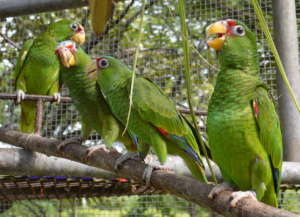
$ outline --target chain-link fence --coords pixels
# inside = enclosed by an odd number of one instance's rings
[[[138,63],[138,73],[150,78],[162,87],[165,93],[175,101],[179,109],[188,109],[187,103],[183,72],[183,51],[181,43],[180,20],[178,15],[177,6],[173,0],[146,0],[144,35],[141,44],[136,44],[136,39],[139,31],[138,27],[141,11],[141,1],[133,0],[126,0],[117,2],[114,15],[103,35],[97,38],[93,35],[88,20],[88,9],[84,8],[37,14],[27,16],[6,18],[2,20],[0,32],[10,38],[20,48],[24,41],[37,35],[45,29],[45,25],[60,18],[68,18],[82,23],[86,29],[87,41],[82,47],[94,58],[103,54],[114,56],[125,61],[128,65],[132,65],[136,46],[141,48]],[[257,42],[259,46],[261,76],[271,89],[276,99],[276,74],[274,62],[258,24],[255,14],[250,1],[238,0],[186,0],[188,30],[194,46],[192,50],[192,60],[193,102],[197,110],[206,111],[209,97],[212,92],[218,68],[214,55],[205,47],[203,30],[208,24],[219,19],[232,18],[241,20],[257,33]],[[87,199],[83,198],[74,198],[40,201],[36,200],[1,203],[1,208],[5,211],[2,216],[213,216],[201,208],[173,196],[155,195],[145,196],[116,197]],[[78,114],[71,103],[46,103],[43,120],[43,136],[64,139],[79,135],[81,127]],[[0,93],[14,93],[13,69],[18,55],[18,50],[0,36]],[[20,107],[11,100],[0,100],[0,119],[0,126],[17,130],[20,114]],[[283,195],[282,207],[299,212],[300,195],[294,190],[287,190]],[[260,0],[261,5],[269,25],[272,29],[272,0]],[[85,144],[101,143],[100,136],[95,134]],[[297,12],[300,17],[300,1],[296,0]],[[63,87],[63,95],[68,96],[68,90]],[[199,56],[199,52],[203,55],[205,61]],[[205,120],[205,116],[198,117]]]

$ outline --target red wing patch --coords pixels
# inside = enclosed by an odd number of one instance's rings
[[[254,100],[253,99],[252,104],[253,108],[255,117],[258,118],[259,114],[259,107],[258,103]]]
[[[124,183],[124,182],[128,182],[128,179],[124,178],[117,178],[116,180],[119,182]]]
[[[157,126],[158,131],[164,136],[168,136],[169,134],[167,131],[162,128],[158,128]]]

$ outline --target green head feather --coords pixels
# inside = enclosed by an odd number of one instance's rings
[[[218,56],[220,63],[221,67],[221,71],[229,68],[234,69],[241,69],[246,72],[250,73],[255,71],[256,74],[258,70],[258,57],[256,41],[256,36],[243,22],[236,20],[230,19],[226,19],[228,20],[219,21],[209,26],[207,31],[217,36],[216,40],[220,39],[225,37],[221,48],[218,46]],[[223,28],[216,28],[216,26],[220,27],[223,24]],[[209,28],[212,26],[211,30]],[[218,24],[214,26],[214,24]],[[223,40],[219,40],[220,42]]]
[[[130,78],[132,77],[132,71],[121,61],[113,57],[109,56],[102,56],[98,58],[97,59],[98,76],[97,81],[101,87],[102,90],[105,94],[108,93],[116,88],[123,86],[122,84]]]
[[[63,19],[56,22],[49,24],[48,29],[47,27],[47,32],[54,36],[57,42],[58,41],[70,40],[73,35],[74,35],[76,31],[75,27],[80,26],[80,24],[71,20]]]
[[[257,71],[258,62],[257,55],[256,37],[254,33],[243,23],[239,21],[235,21],[237,22],[235,29],[239,29],[238,25],[244,29],[244,35],[236,35],[228,36],[225,41],[224,46],[221,52],[219,57],[221,66],[224,67],[236,68],[241,69],[245,69],[250,68],[249,72],[254,70]],[[255,69],[252,68],[255,67]]]

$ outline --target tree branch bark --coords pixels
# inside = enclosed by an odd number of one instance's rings
[[[113,178],[121,177],[116,174],[116,173],[90,166],[63,158],[50,156],[50,157],[40,153],[18,148],[0,148],[0,156],[2,156],[0,160],[0,174],[16,176],[24,175],[35,176],[56,176],[79,177]],[[282,184],[300,184],[300,162],[284,162],[283,165],[282,180]],[[168,156],[166,163],[162,166],[172,170],[177,174],[192,177],[192,175],[180,157],[174,156]],[[219,182],[223,180],[218,166],[212,162],[213,169]],[[209,170],[206,166],[206,175],[210,181],[211,179],[211,175]],[[159,165],[159,163],[156,159],[155,163],[151,162],[151,165]],[[152,155],[149,155],[152,159]]]
[[[49,157],[43,154],[22,149],[16,148],[0,148],[0,174],[16,176],[24,175],[35,176],[57,176],[80,177],[85,177],[108,178],[113,178],[117,177],[116,174],[105,170],[93,167],[66,159],[62,158],[54,157]]]
[[[248,217],[267,217],[271,216],[284,217],[293,217],[300,216],[290,212],[278,209],[253,200],[246,198],[241,201],[236,208],[229,208],[229,204],[231,192],[227,191],[222,192],[215,200],[208,200],[208,195],[213,186],[198,181],[192,178],[174,174],[166,171],[157,170],[153,172],[151,179],[151,184],[155,187],[166,191],[192,202],[199,204],[200,206],[207,207],[225,216]],[[86,159],[87,147],[76,144],[67,145],[63,151],[58,151],[57,146],[60,142],[60,141],[53,139],[49,139],[33,135],[31,136],[15,131],[0,128],[0,141],[20,147],[54,156],[63,157],[107,170],[114,171],[114,165],[117,159],[121,154],[115,151],[100,150],[96,152],[86,161],[83,159]],[[118,172],[119,175],[125,177],[129,177],[141,182],[143,174],[147,164],[133,160],[126,161]]]

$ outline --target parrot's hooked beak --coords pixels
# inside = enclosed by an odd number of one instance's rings
[[[206,35],[207,41],[208,46],[218,51],[222,49],[226,38],[227,28],[228,28],[227,25],[226,21],[219,21],[209,25],[206,29]]]
[[[89,79],[94,80],[98,79],[97,78],[96,75],[97,77],[97,66],[95,61],[93,61],[88,67],[88,69],[86,73],[86,75]]]
[[[83,26],[79,24],[78,23],[78,28],[75,33],[70,39],[79,44],[80,45],[84,43],[85,41],[85,31]]]
[[[55,51],[56,55],[58,56],[61,62],[64,66],[68,68],[75,65],[76,63],[75,57],[71,49],[65,46],[58,46]]]

